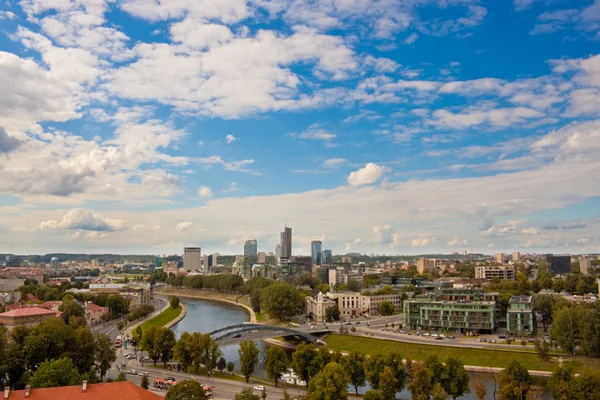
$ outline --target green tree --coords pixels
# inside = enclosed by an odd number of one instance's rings
[[[292,356],[292,367],[295,373],[304,381],[308,384],[311,378],[319,372],[318,368],[313,361],[317,355],[316,347],[312,344],[299,344]]]
[[[412,378],[410,384],[409,382],[408,388],[412,395],[412,400],[429,400],[429,396],[433,388],[432,382],[432,378],[433,374],[427,367],[422,364],[418,363],[413,363],[411,368]]]
[[[347,387],[350,381],[343,367],[339,364],[333,362],[330,363],[309,382],[306,399],[309,400],[331,400],[335,399],[340,400],[344,400],[348,398]]]
[[[444,391],[455,400],[456,398],[461,396],[469,391],[469,376],[466,371],[462,362],[454,358],[449,357],[446,361],[444,369],[444,376],[441,382]]]
[[[114,382],[122,382],[127,381],[127,378],[125,372],[120,371],[116,379],[114,379]]]
[[[432,355],[427,358],[425,362],[425,366],[431,370],[432,374],[432,384],[441,383],[443,377],[445,372],[443,363],[440,361],[436,355]]]
[[[382,354],[377,354],[366,359],[364,363],[364,369],[366,378],[373,389],[378,390],[379,388],[379,381],[382,373],[387,365],[387,362]]]
[[[364,363],[366,358],[364,353],[356,351],[352,351],[347,356],[342,359],[342,364],[350,377],[351,384],[355,387],[355,392],[358,396],[358,386],[364,386],[366,382]]]
[[[235,400],[260,400],[260,396],[253,393],[251,388],[244,388],[241,393],[235,396]]]
[[[499,400],[522,400],[526,398],[529,391],[535,382],[525,367],[516,360],[512,360],[507,368],[503,370],[500,376],[500,388],[498,392]]]
[[[176,344],[174,349],[174,353],[173,357],[178,360],[182,367],[184,371],[187,371],[190,366],[191,366],[193,361],[192,356],[191,341],[192,335],[187,332],[183,332],[180,337]]]
[[[241,372],[244,376],[247,384],[251,376],[255,370],[259,360],[258,356],[260,352],[253,341],[249,341],[245,340],[240,343],[239,355],[240,355]]]
[[[582,315],[580,319],[580,328],[581,336],[580,345],[585,355],[596,358],[600,357],[600,305],[597,301],[592,308],[586,309],[581,311]]]
[[[235,367],[234,363],[232,362],[228,362],[227,365],[227,370],[230,374],[231,373],[234,371]]]
[[[393,315],[394,311],[394,308],[393,304],[389,301],[383,301],[378,304],[378,311],[379,315],[384,316],[386,316]]]
[[[278,387],[278,382],[282,375],[287,371],[288,365],[288,359],[286,354],[284,350],[275,346],[271,346],[267,351],[265,369],[269,377],[275,381],[275,386]]]
[[[156,350],[160,355],[160,359],[163,363],[166,369],[166,363],[173,358],[174,349],[177,343],[175,337],[174,332],[167,328],[162,327],[158,330],[155,337],[155,346]]]
[[[148,390],[149,386],[149,380],[148,376],[144,375],[142,378],[140,386],[144,389]]]
[[[444,389],[440,383],[436,383],[433,387],[431,393],[431,400],[447,400],[448,398],[448,394]]]
[[[301,311],[304,305],[304,299],[297,288],[295,286],[281,282],[277,282],[268,286],[262,290],[261,297],[261,310],[267,313],[271,316],[283,321],[287,320]]]
[[[50,319],[37,325],[25,339],[23,351],[25,356],[26,363],[29,368],[34,369],[36,365],[40,365],[44,361],[62,358],[67,352],[71,352],[75,343],[74,336],[74,330],[61,319]]]
[[[348,281],[347,288],[348,290],[352,292],[359,292],[361,287],[360,288],[360,284],[358,281],[351,279]]]
[[[404,388],[406,384],[407,377],[407,373],[403,366],[403,361],[402,357],[399,353],[395,352],[391,352],[386,355],[385,360],[386,366],[390,367],[393,373],[396,380],[396,392],[401,392]]]
[[[563,308],[555,312],[554,321],[552,325],[552,336],[563,349],[575,355],[575,349],[579,342],[580,338],[580,333],[579,329],[580,325],[580,318],[579,320],[580,313],[578,313],[576,308]]]
[[[30,378],[29,383],[33,388],[41,388],[76,385],[80,383],[80,375],[74,366],[72,360],[68,358],[62,358],[60,359],[42,362],[39,367]]]
[[[372,389],[366,392],[363,398],[363,400],[385,400],[384,396],[381,391]]]
[[[204,365],[206,366],[209,376],[211,376],[214,370],[217,366],[219,359],[223,354],[217,342],[212,339],[208,333],[207,336],[207,341],[206,346],[204,352]]]
[[[379,383],[379,388],[385,400],[391,400],[395,399],[396,388],[397,386],[397,381],[392,370],[389,366],[386,366],[380,378]]]
[[[326,322],[330,323],[336,321],[338,321],[340,317],[340,310],[337,304],[334,305],[326,309],[325,316]]]
[[[194,380],[184,380],[179,382],[167,392],[165,400],[207,400],[208,398],[201,384]]]
[[[85,317],[85,313],[82,306],[78,303],[72,295],[67,295],[62,298],[62,303],[59,307],[59,311],[61,311],[64,313],[60,317],[66,322],[64,323],[69,323],[71,317]]]
[[[107,305],[111,318],[118,316],[123,315],[127,313],[127,303],[121,295],[115,294],[108,297],[107,301]]]
[[[221,356],[218,361],[217,364],[217,369],[221,372],[222,372],[226,369],[227,365],[227,363],[224,357]]]
[[[547,331],[548,326],[552,323],[553,313],[556,303],[561,300],[560,296],[552,294],[537,294],[534,299],[534,308],[535,312],[541,316],[541,321],[543,326],[544,332],[548,332]]]
[[[112,363],[116,361],[116,351],[114,346],[110,338],[105,334],[96,334],[94,337],[94,354],[95,362],[101,378],[104,378],[105,374],[111,368]]]
[[[169,298],[169,301],[171,308],[175,309],[179,308],[180,302],[180,300],[178,296],[177,296],[174,295]]]
[[[81,327],[75,330],[75,338],[74,349],[71,356],[75,366],[81,374],[88,372],[95,366],[95,343],[93,333],[86,327]]]
[[[142,338],[140,342],[140,347],[142,350],[147,352],[149,357],[153,360],[155,367],[157,362],[160,358],[160,352],[158,346],[156,345],[159,331],[159,328],[156,326],[152,326],[143,332]]]
[[[534,343],[536,351],[537,351],[538,355],[542,361],[548,361],[550,358],[550,343],[547,341],[540,335],[536,339]]]
[[[316,350],[316,355],[313,361],[316,370],[319,371],[321,370],[328,364],[332,361],[332,356],[329,349],[327,347],[323,346],[322,347],[318,347]]]

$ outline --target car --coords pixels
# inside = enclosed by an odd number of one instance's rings
[[[423,336],[427,336],[425,337],[430,336],[430,334],[426,332],[427,333],[423,333]]]
[[[496,341],[497,340],[493,339],[489,341],[492,343],[496,343]]]
[[[263,386],[255,386],[253,389],[253,390],[258,391],[265,391],[265,387]]]
[[[140,371],[138,374],[138,375],[143,376],[148,376],[149,374],[148,372],[144,371]]]
[[[241,338],[242,335],[238,333],[239,334],[234,335],[234,338]]]
[[[437,338],[438,336],[439,335],[435,333],[430,336]]]
[[[479,338],[478,337],[477,342],[482,342],[482,340],[483,339]]]
[[[435,337],[435,340],[442,340],[445,338],[441,337]]]
[[[137,371],[133,370],[135,369],[131,369],[125,372],[129,374],[137,375]]]
[[[487,342],[487,339],[483,338],[482,337],[481,342]]]
[[[166,377],[165,380],[175,382],[176,380],[176,378],[174,377]]]
[[[125,356],[127,359],[134,359],[137,357],[133,354],[129,354]]]
[[[445,334],[441,333],[443,334],[438,335],[443,338],[446,337]]]

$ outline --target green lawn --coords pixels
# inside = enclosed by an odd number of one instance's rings
[[[147,321],[141,325],[143,331],[153,326],[162,327],[173,320],[179,316],[182,310],[182,306],[180,304],[176,310],[169,306],[166,310],[162,312],[158,315]]]
[[[403,358],[422,361],[431,355],[436,355],[442,359],[452,357],[460,360],[466,365],[497,367],[506,367],[514,358],[530,370],[538,370],[553,371],[559,363],[541,361],[536,354],[532,354],[507,351],[451,347],[408,343],[347,335],[331,335],[326,338],[327,347],[343,351],[350,351],[357,350],[369,354],[386,353],[392,351],[400,352]],[[577,370],[587,365],[593,368],[600,368],[600,360],[579,357],[571,361],[565,361],[564,365],[570,365]]]

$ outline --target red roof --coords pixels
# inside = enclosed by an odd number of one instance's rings
[[[73,386],[32,389],[30,391],[29,400],[76,400],[80,399],[89,400],[162,400],[165,398],[146,390],[127,381],[122,382],[117,382],[94,384],[88,384],[84,393],[81,385]],[[24,395],[24,390],[18,390],[9,392],[8,400],[19,399],[19,400],[26,399]]]
[[[86,305],[86,312],[89,313],[93,312],[100,311],[108,310],[108,308],[99,306],[91,302],[88,302]]]
[[[0,315],[0,316],[13,317],[20,317],[29,316],[42,315],[55,314],[53,315],[59,314],[55,311],[49,310],[38,307],[24,307],[26,308],[21,308],[5,312]]]

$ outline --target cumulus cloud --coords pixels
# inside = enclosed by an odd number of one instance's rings
[[[415,42],[418,38],[419,36],[417,33],[413,33],[408,36],[408,37],[403,40],[403,43],[407,44],[411,44]]]
[[[351,172],[347,179],[348,184],[352,186],[358,186],[371,184],[377,182],[389,169],[383,166],[378,165],[374,163],[368,163],[362,168],[356,171]]]
[[[9,136],[5,129],[0,126],[0,154],[7,154],[18,148],[24,142],[14,137]]]
[[[207,186],[200,186],[197,191],[197,195],[202,198],[207,198],[212,197],[213,194],[211,188]]]
[[[194,228],[194,224],[192,222],[186,221],[188,222],[182,222],[177,224],[176,226],[176,230],[180,232],[188,232],[190,231]]]
[[[226,140],[228,144],[230,144],[234,142],[239,139],[234,136],[235,135],[229,134],[226,136]]]
[[[56,220],[50,220],[44,221],[39,225],[43,229],[58,229],[81,230],[104,232],[108,232],[119,231],[125,229],[125,221],[121,219],[104,218],[90,211],[80,208],[76,209],[73,209],[67,212],[60,221]]]
[[[420,238],[415,238],[410,241],[410,245],[413,247],[422,247],[427,246],[431,244],[435,241],[436,237],[418,237]]]
[[[347,162],[347,160],[343,158],[330,158],[332,159],[328,159],[323,162],[323,167],[330,168],[335,168]]]
[[[333,146],[333,141],[337,135],[329,132],[317,124],[315,124],[310,126],[307,130],[301,133],[289,133],[288,136],[296,139],[303,140],[317,140],[325,142],[326,146]]]
[[[231,182],[228,188],[222,189],[222,192],[225,193],[231,193],[236,192],[241,190],[236,183],[237,182]]]

